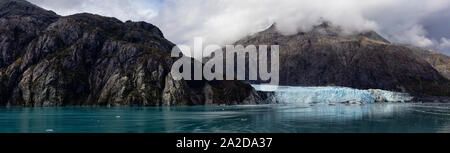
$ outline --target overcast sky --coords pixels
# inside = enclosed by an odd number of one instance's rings
[[[167,38],[177,44],[191,44],[195,37],[204,37],[206,42],[222,45],[231,43],[243,37],[261,30],[276,22],[281,32],[285,34],[293,34],[299,31],[306,31],[318,24],[324,19],[344,28],[347,33],[369,30],[375,30],[394,43],[410,44],[425,48],[434,49],[450,55],[450,0],[75,0],[28,0],[31,2],[62,15],[68,15],[82,12],[86,12],[115,17],[121,20],[147,21],[160,27]]]

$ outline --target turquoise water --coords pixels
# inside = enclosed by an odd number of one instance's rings
[[[337,133],[341,132],[350,133],[368,132],[383,133],[395,133],[450,132],[450,104],[378,104],[356,105],[332,105],[321,104],[317,105],[273,105],[251,106],[218,106],[196,107],[123,107],[116,108],[96,107],[48,107],[40,108],[6,107],[0,108],[0,133],[203,133],[207,132],[222,133],[328,133]]]

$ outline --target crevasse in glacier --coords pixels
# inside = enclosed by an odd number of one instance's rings
[[[409,94],[393,92],[381,90],[362,90],[343,87],[301,87],[281,86],[274,92],[276,100],[283,103],[342,103],[346,102],[353,103],[364,103],[387,102],[394,102],[411,101],[413,98]],[[269,86],[261,85],[253,85],[254,88],[259,91],[267,91]]]

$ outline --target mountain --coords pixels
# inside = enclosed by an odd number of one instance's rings
[[[53,12],[45,10],[34,5],[26,1],[22,0],[2,0],[0,3],[0,30],[1,34],[0,41],[0,68],[6,67],[13,63],[19,56],[23,54],[26,46],[35,38],[50,24],[56,21],[60,17]]]
[[[355,34],[344,34],[340,28],[328,22],[324,22],[323,24],[315,26],[310,32],[302,32],[292,35],[283,35],[279,33],[275,24],[266,30],[247,37],[236,42],[235,45],[280,45],[280,77],[281,85],[296,86],[339,86],[350,87],[360,89],[380,89],[412,93],[417,95],[450,96],[450,81],[442,75],[448,75],[448,56],[425,51],[391,43],[375,32],[371,31]],[[253,83],[261,83],[261,81],[249,81]]]
[[[19,106],[58,106],[81,105],[118,106],[206,105],[257,104],[259,96],[250,85],[237,81],[174,81],[169,72],[172,65],[176,59],[169,56],[174,44],[165,39],[161,31],[154,25],[143,22],[122,22],[116,19],[86,13],[67,16],[60,16],[50,11],[45,10],[23,0],[1,0],[0,5],[0,96],[0,105]]]
[[[421,57],[429,63],[445,77],[448,79],[450,79],[450,56],[445,55],[436,51],[430,50],[428,50],[412,46],[409,46],[409,47],[413,52],[415,54],[420,57]]]

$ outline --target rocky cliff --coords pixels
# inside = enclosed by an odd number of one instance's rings
[[[326,22],[317,26],[308,32],[300,32],[294,35],[290,35],[286,36],[279,33],[275,25],[266,30],[243,39],[236,42],[235,45],[280,45],[280,77],[281,85],[298,86],[341,86],[362,89],[380,89],[407,92],[420,95],[424,94],[438,96],[450,96],[450,81],[442,75],[448,75],[448,56],[443,55],[435,56],[429,52],[425,52],[421,49],[411,49],[411,47],[392,44],[375,32],[370,31],[356,34],[343,34],[340,28]],[[258,83],[262,81],[249,81],[254,83]]]
[[[23,0],[1,0],[0,6],[0,105],[27,106],[56,106],[79,105],[122,106],[202,105],[237,104],[253,104],[258,103],[258,95],[250,85],[236,81],[175,81],[169,74],[172,64],[176,59],[169,56],[174,44],[165,39],[161,31],[153,25],[145,22],[122,22],[116,19],[90,14],[77,14],[69,16],[60,16],[50,11],[45,10]]]
[[[448,79],[450,79],[450,57],[441,53],[437,52],[438,51],[428,50],[412,46],[409,46],[409,47],[413,53],[427,61],[429,63],[445,77]]]

